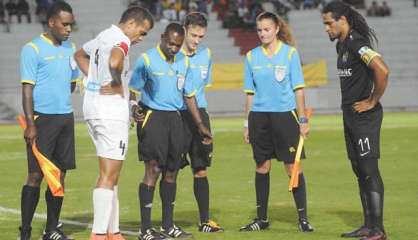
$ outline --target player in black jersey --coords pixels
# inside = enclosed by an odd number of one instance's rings
[[[383,210],[384,188],[377,161],[380,157],[380,131],[383,115],[382,107],[379,101],[385,90],[389,71],[380,54],[373,50],[372,45],[377,39],[374,32],[368,25],[363,17],[347,4],[337,1],[327,4],[322,11],[323,22],[331,41],[337,40],[337,51],[338,55],[337,66],[341,84],[343,116],[345,139],[348,156],[351,161],[353,171],[357,177],[360,191],[360,196],[363,208],[364,218],[364,225],[352,232],[342,234],[342,237],[359,237],[363,240],[386,240],[386,235],[383,225]]]

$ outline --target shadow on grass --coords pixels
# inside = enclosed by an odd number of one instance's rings
[[[336,211],[329,211],[328,213],[336,216],[340,218],[345,224],[346,225],[350,227],[355,228],[359,227],[363,222],[363,216],[362,212],[358,211],[340,210]]]
[[[295,207],[291,205],[276,206],[272,205],[274,206],[269,206],[267,216],[268,214],[268,219],[270,223],[277,223],[296,224],[298,219],[297,214]],[[249,221],[242,224],[248,224],[248,223],[257,216],[256,209],[254,209],[251,214],[251,216],[248,216]]]

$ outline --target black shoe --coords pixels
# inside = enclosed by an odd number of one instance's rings
[[[371,231],[371,229],[363,225],[359,228],[351,232],[345,233],[342,234],[341,237],[346,238],[359,238],[368,236]]]
[[[186,232],[179,227],[176,226],[176,225],[172,225],[174,226],[166,230],[161,227],[160,230],[161,234],[169,238],[176,238],[183,239],[187,239],[192,237],[192,234],[188,232]]]
[[[31,232],[32,228],[30,227],[26,229],[22,229],[22,227],[19,227],[19,234],[17,240],[31,240]]]
[[[49,232],[47,232],[45,233],[42,238],[44,240],[71,240],[66,236],[65,236],[63,232],[61,230],[57,229],[54,230]]]
[[[153,228],[149,228],[151,229],[148,229],[143,232],[140,230],[138,239],[141,240],[166,240],[167,238],[163,235],[158,232]]]
[[[57,229],[62,230],[63,224],[62,222],[58,222],[57,226],[56,227]],[[42,234],[45,235],[46,233],[46,229],[44,229]]]
[[[264,220],[258,219],[257,218],[252,221],[254,222],[249,223],[249,224],[242,227],[241,227],[239,231],[242,232],[256,231],[260,231],[268,228],[269,226],[269,222],[266,220]]]
[[[314,230],[314,229],[307,220],[308,219],[301,219],[299,220],[299,224],[298,226],[300,231],[303,232],[313,232]]]
[[[373,230],[367,235],[369,236],[366,236],[360,239],[361,240],[386,240],[387,238],[387,237],[384,231],[378,230]]]
[[[199,230],[201,232],[213,233],[216,232],[223,232],[224,230],[223,228],[219,226],[216,222],[210,220],[207,222],[199,225],[198,231]]]

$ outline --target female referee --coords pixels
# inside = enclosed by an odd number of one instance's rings
[[[304,82],[300,59],[298,53],[294,47],[294,40],[286,23],[278,16],[269,12],[263,12],[257,18],[256,26],[261,45],[249,51],[245,57],[244,78],[244,90],[247,95],[246,102],[244,128],[244,141],[251,144],[256,165],[255,186],[256,190],[257,216],[251,223],[242,227],[239,231],[258,231],[268,228],[269,224],[267,216],[271,162],[272,157],[284,162],[285,171],[290,177],[292,170],[300,134],[305,138],[309,131],[308,119],[305,115]],[[299,229],[303,232],[309,232],[314,231],[307,218],[307,208],[305,179],[300,169],[298,187],[292,190],[299,218]],[[305,158],[303,150],[301,158]]]

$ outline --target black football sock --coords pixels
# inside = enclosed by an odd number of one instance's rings
[[[57,197],[52,195],[52,193],[48,187],[45,193],[45,198],[47,206],[47,216],[46,231],[49,232],[55,230],[58,224],[60,214],[63,201],[63,197]]]
[[[370,210],[369,208],[367,196],[368,198],[368,196],[364,179],[360,178],[358,178],[359,191],[362,207],[363,209],[364,225],[365,226],[369,228],[371,228]]]
[[[303,219],[307,220],[307,205],[306,190],[306,186],[304,176],[302,172],[300,175],[299,173],[299,179],[298,186],[297,188],[293,188],[292,191],[294,199],[298,214],[299,218],[299,219]]]
[[[269,190],[269,184],[270,182],[269,173],[264,174],[256,172],[255,181],[256,194],[257,212],[257,218],[263,220],[267,220],[267,210],[268,206]]]
[[[176,195],[176,183],[169,183],[161,179],[160,184],[160,196],[162,203],[162,227],[167,230],[173,226],[173,214]]]
[[[200,223],[204,223],[208,222],[209,218],[209,185],[207,177],[195,177],[194,180],[194,194],[198,205],[200,216]]]
[[[21,196],[21,227],[23,230],[28,229],[31,227],[31,223],[38,203],[40,194],[40,188],[38,187],[33,187],[26,185],[22,187]]]
[[[141,183],[139,187],[139,197],[140,207],[141,213],[140,211],[141,219],[141,231],[144,232],[152,226],[151,223],[151,212],[152,206],[155,187],[152,187],[147,185],[143,183]]]

